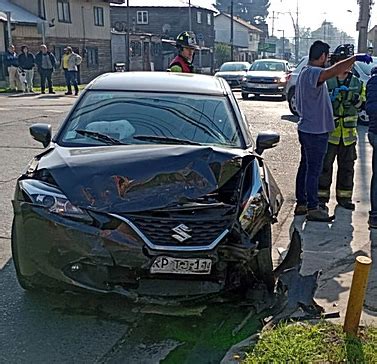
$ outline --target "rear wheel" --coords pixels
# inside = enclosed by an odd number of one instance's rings
[[[289,108],[292,114],[297,116],[298,115],[296,101],[295,92],[295,88],[293,87],[292,86],[288,93],[288,100]]]
[[[254,94],[254,99],[259,100],[260,99],[260,95],[258,94]]]
[[[248,100],[249,96],[249,94],[247,93],[242,92],[241,96],[242,94],[242,97],[243,100]]]
[[[275,286],[275,279],[273,270],[272,251],[272,239],[271,224],[269,223],[262,227],[256,235],[255,239],[258,243],[258,249],[259,251],[255,258],[256,259],[255,270],[254,272],[257,278],[265,283],[269,291],[273,291]]]

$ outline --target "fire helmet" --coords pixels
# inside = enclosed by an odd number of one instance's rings
[[[354,55],[354,45],[352,44],[342,44],[337,47],[331,55],[331,63],[333,64],[341,60],[343,60],[350,57]]]
[[[176,43],[176,47],[179,49],[185,48],[198,49],[198,45],[196,41],[196,37],[194,33],[195,32],[188,31],[186,31],[181,33],[177,36]]]

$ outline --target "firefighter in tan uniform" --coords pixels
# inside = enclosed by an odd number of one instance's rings
[[[336,129],[329,134],[328,149],[323,164],[323,168],[319,183],[319,201],[324,205],[329,202],[333,171],[333,165],[336,157],[338,168],[336,182],[336,199],[339,205],[350,210],[354,210],[355,206],[352,200],[354,181],[354,165],[357,158],[356,149],[358,112],[365,101],[365,88],[362,82],[350,72],[348,72],[340,76],[328,80],[327,85],[330,95],[333,107],[333,112]],[[332,64],[352,56],[354,52],[354,47],[350,44],[346,44],[337,47],[331,57]]]

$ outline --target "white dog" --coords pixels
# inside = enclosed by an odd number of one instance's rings
[[[23,92],[26,92],[27,85],[26,74],[25,70],[21,69],[23,68],[18,68],[18,76],[23,89]]]

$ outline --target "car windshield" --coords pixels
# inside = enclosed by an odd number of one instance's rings
[[[359,66],[363,73],[369,76],[370,76],[371,72],[371,69],[376,66],[377,66],[377,57],[371,57],[373,58],[373,62],[368,64],[361,62],[357,62],[358,66]]]
[[[57,141],[62,146],[80,146],[114,144],[143,144],[147,143],[162,144],[192,144],[217,145],[233,147],[242,147],[241,138],[231,106],[226,96],[217,96],[186,94],[153,93],[110,91],[92,91],[87,92],[68,119]]]
[[[220,68],[220,72],[229,71],[244,71],[248,69],[248,67],[246,64],[238,63],[224,63]]]
[[[277,71],[282,72],[280,71],[285,71],[285,67],[284,63],[280,62],[270,61],[261,61],[257,62],[254,62],[250,69],[250,71]]]

